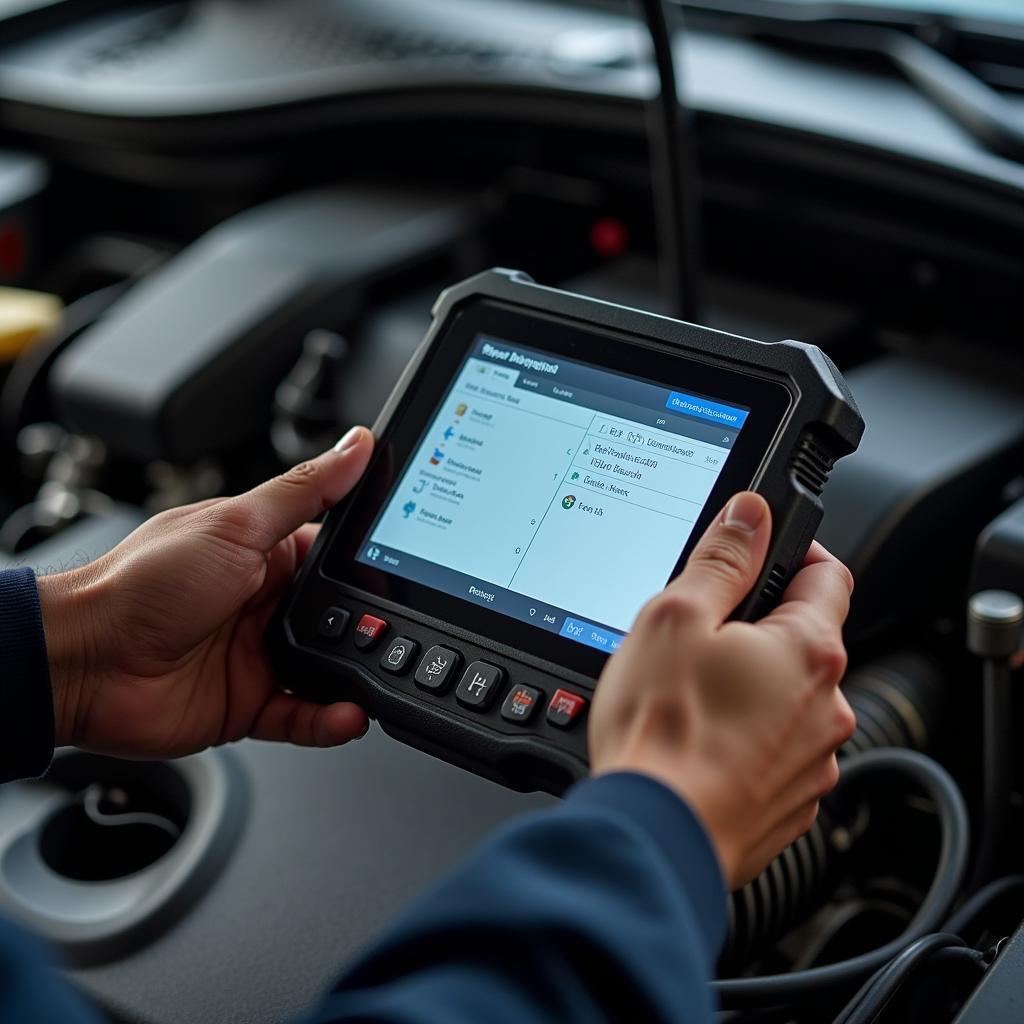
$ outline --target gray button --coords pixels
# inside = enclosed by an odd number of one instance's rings
[[[351,614],[347,610],[336,607],[330,607],[324,611],[319,621],[318,630],[320,636],[327,639],[336,640],[343,634]]]
[[[400,674],[406,671],[411,661],[415,656],[419,647],[418,643],[408,638],[402,637],[397,637],[392,640],[380,661],[381,668],[393,674]]]
[[[478,660],[468,666],[456,691],[456,697],[460,704],[481,711],[486,710],[492,703],[501,685],[504,675],[502,668]]]
[[[417,685],[424,689],[436,693],[440,693],[447,689],[451,682],[460,660],[458,653],[442,646],[433,646],[425,654],[415,674],[414,679]]]

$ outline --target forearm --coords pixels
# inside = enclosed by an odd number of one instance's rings
[[[620,775],[594,780],[576,789],[560,808],[524,819],[501,832],[399,922],[344,978],[315,1019],[323,1023],[365,1019],[412,1024],[457,1024],[487,1020],[489,1024],[590,1024],[619,1020],[692,1024],[711,1020],[712,1004],[707,983],[725,931],[725,889],[713,851],[696,818],[668,788],[642,776]]]

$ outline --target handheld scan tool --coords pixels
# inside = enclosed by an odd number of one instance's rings
[[[835,460],[856,450],[864,425],[846,385],[830,360],[816,347],[792,341],[767,344],[536,285],[522,273],[493,269],[446,290],[435,305],[431,327],[374,426],[378,448],[358,489],[334,509],[267,635],[281,684],[319,701],[358,701],[394,737],[511,787],[559,792],[587,771],[586,718],[596,679],[644,603],[678,573],[703,530],[734,493],[751,488],[765,496],[773,512],[773,536],[764,571],[736,616],[753,620],[771,609],[802,562],[822,516],[821,495]]]

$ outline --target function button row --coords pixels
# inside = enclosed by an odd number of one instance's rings
[[[505,678],[504,669],[483,661],[474,661],[465,669],[455,693],[456,699],[463,706],[483,713],[492,706]],[[458,652],[440,645],[429,648],[416,669],[414,680],[421,689],[440,695],[447,691],[456,676],[462,660]],[[499,713],[504,720],[522,725],[531,721],[545,698],[542,690],[519,684],[508,691]],[[570,729],[586,709],[587,698],[560,687],[548,703],[546,721],[559,729]],[[379,664],[382,669],[394,675],[404,674],[419,653],[420,645],[409,637],[397,636],[387,645]],[[360,650],[371,650],[390,629],[387,620],[366,613],[361,616],[355,628],[353,643]],[[322,638],[335,641],[343,635],[351,616],[347,609],[331,606],[322,613],[317,631]]]
[[[458,704],[482,713],[492,706],[505,678],[504,669],[486,662],[474,661],[467,667],[455,692]],[[415,673],[414,680],[420,688],[439,695],[446,691],[457,673],[461,658],[458,652],[436,644],[426,652]],[[544,699],[544,692],[534,687],[519,684],[509,690],[501,707],[500,716],[508,722],[524,725],[531,721]],[[568,690],[558,688],[548,705],[546,718],[549,724],[561,729],[570,729],[587,707],[587,698]],[[394,673],[403,672],[418,646],[413,641],[400,637],[393,641],[381,666]],[[403,653],[395,653],[400,646]]]

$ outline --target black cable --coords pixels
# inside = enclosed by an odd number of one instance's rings
[[[718,963],[721,976],[735,974],[823,904],[839,876],[842,860],[850,854],[849,834],[839,850],[832,842],[828,816],[822,813],[810,831],[784,850],[759,876],[731,895],[729,903],[729,937]],[[942,707],[946,684],[938,662],[915,651],[894,651],[852,670],[843,682],[843,691],[858,719],[855,734],[838,752],[841,758],[872,749],[898,747],[926,751],[936,730],[938,710]]]
[[[997,864],[1000,847],[1004,836],[1013,791],[1013,772],[1011,667],[1007,658],[984,658],[983,665],[983,792],[981,818],[982,834],[971,878],[970,888],[975,888],[989,881]]]
[[[960,937],[947,933],[938,933],[921,937],[879,970],[869,979],[832,1024],[873,1024],[880,1017],[903,984],[924,964],[935,961],[943,953],[946,958],[982,966],[984,958],[983,954],[967,947]]]
[[[895,749],[881,749],[844,759],[838,793],[842,792],[870,777],[885,774],[901,774],[919,786],[935,804],[942,836],[941,847],[933,881],[913,919],[901,935],[879,948],[841,962],[778,975],[760,977],[718,980],[712,983],[722,1009],[736,1009],[759,1005],[780,1005],[803,1000],[837,988],[852,987],[902,952],[907,945],[932,932],[942,923],[959,890],[967,864],[970,842],[970,826],[965,804],[955,781],[937,762],[917,752]]]
[[[655,223],[663,288],[671,314],[695,323],[701,319],[697,277],[699,264],[699,200],[692,117],[679,92],[676,65],[673,49],[673,33],[667,0],[640,0],[639,4],[651,39],[659,81],[658,94],[648,103],[648,130]],[[679,10],[673,7],[673,21],[680,22]]]
[[[963,936],[976,922],[979,917],[990,909],[992,904],[1002,901],[1011,894],[1018,891],[1024,892],[1024,875],[1011,875],[995,880],[973,894],[949,917],[943,926],[943,931]]]

